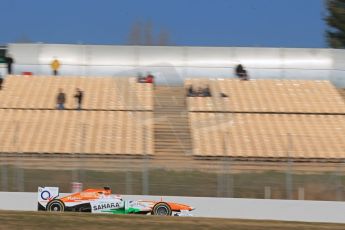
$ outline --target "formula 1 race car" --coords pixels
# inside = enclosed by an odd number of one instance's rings
[[[87,189],[83,191],[62,197],[59,197],[59,187],[38,187],[38,211],[62,212],[66,211],[79,212],[105,213],[116,214],[136,214],[169,216],[173,215],[178,216],[191,216],[190,211],[194,210],[194,208],[190,206],[171,202],[139,200],[134,201],[132,200],[125,200],[119,195],[112,194],[110,187],[104,187],[104,189]]]

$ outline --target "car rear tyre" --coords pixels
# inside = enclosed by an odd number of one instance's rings
[[[153,215],[166,216],[170,216],[172,215],[172,211],[170,206],[168,204],[163,202],[160,202],[156,204],[153,208],[152,213]]]
[[[47,205],[47,211],[52,212],[64,212],[65,207],[63,202],[59,200],[54,200],[50,201]]]

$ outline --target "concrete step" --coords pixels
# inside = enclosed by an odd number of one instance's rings
[[[188,140],[180,139],[174,139],[174,137],[173,137],[169,139],[168,138],[164,139],[157,138],[156,143],[155,145],[157,146],[164,145],[172,143],[185,143],[187,144],[192,142],[191,140],[187,139]]]
[[[187,116],[182,115],[182,116],[178,114],[174,115],[170,114],[171,115],[167,114],[159,113],[160,114],[154,113],[155,119],[156,121],[160,121],[175,120],[182,120],[180,121],[184,120],[185,122],[189,122],[189,117]]]
[[[170,152],[160,151],[162,152],[158,152],[155,154],[156,160],[159,156],[160,161],[161,160],[165,159],[167,161],[176,160],[177,158],[180,159],[180,162],[186,160],[186,161],[191,160],[191,152],[187,151]],[[181,158],[181,157],[186,157],[182,159]]]
[[[177,100],[186,100],[186,97],[177,92],[174,93],[166,92],[166,95],[163,95],[163,91],[161,94],[156,94],[154,95],[154,99],[158,99],[156,100],[163,99],[171,99],[173,98]]]
[[[155,105],[155,109],[165,108],[168,109],[175,109],[173,108],[180,109],[185,108],[185,105],[181,104],[174,104],[176,103],[169,101],[165,101],[167,102],[157,103],[153,104]]]
[[[191,140],[187,141],[189,140],[175,139],[163,139],[165,140],[161,139],[157,139],[156,147],[157,145],[157,147],[160,146],[164,146],[168,144],[180,143],[185,144],[191,143]]]
[[[175,134],[171,135],[160,134],[156,134],[154,135],[156,140],[154,140],[158,143],[157,144],[160,142],[168,142],[170,139],[170,141],[174,140],[175,142],[175,140],[182,141],[186,139],[186,141],[187,141],[192,139],[189,139],[189,135],[181,135],[177,133],[176,132],[176,136]]]
[[[155,150],[162,149],[172,149],[185,148],[189,146],[190,144],[191,146],[191,142],[181,142],[177,141],[175,142],[160,142],[160,143],[155,145]]]
[[[177,111],[179,112],[173,111],[175,112],[167,111],[154,111],[155,119],[156,117],[158,118],[163,117],[180,118],[187,118],[189,117],[185,111]]]
[[[162,148],[157,148],[156,147],[155,152],[179,152],[191,150],[186,146],[184,146],[178,147],[180,146],[173,147],[175,146],[168,146],[170,147]]]
[[[177,147],[184,146],[188,146],[186,145],[191,144],[191,142],[187,142],[181,141],[175,140],[177,141],[159,141],[159,142],[155,144],[155,148],[166,148],[170,147],[169,148],[174,145],[177,145]]]
[[[158,108],[152,112],[154,112],[154,114],[158,115],[175,116],[182,116],[182,115],[186,117],[188,117],[188,111],[184,110],[180,109],[182,110],[173,110],[175,111],[168,110],[163,108],[163,109]]]
[[[154,122],[155,128],[158,129],[162,129],[176,127],[180,130],[181,129],[187,130],[189,129],[188,125],[190,124],[188,123],[177,122],[173,122],[171,119],[170,121],[162,122]]]
[[[154,131],[154,133],[157,137],[157,135],[168,136],[174,136],[178,135],[179,137],[188,136],[189,136],[189,132],[188,131],[190,130],[185,130],[169,129],[171,130],[166,130]]]
[[[155,153],[155,155],[162,154],[164,154],[176,157],[182,155],[184,155],[190,151],[188,150],[167,150],[169,151],[163,150],[157,150]]]
[[[178,129],[182,129],[189,130],[189,123],[175,122],[172,120],[167,120],[165,123],[161,122],[153,122],[154,125],[157,130],[171,129],[175,130]],[[175,126],[176,128],[174,128]]]
[[[155,131],[154,135],[157,140],[163,140],[171,138],[182,140],[186,139],[188,137],[190,137],[189,133],[178,133],[178,132],[170,134],[162,133],[156,133]],[[188,141],[189,139],[189,138],[187,139]]]
[[[160,114],[153,114],[157,116],[155,116],[155,120],[160,122],[163,121],[167,121],[171,120],[176,121],[174,120],[179,121],[183,121],[187,123],[189,122],[189,117],[185,116],[181,116],[177,115],[176,116]]]
[[[161,108],[157,108],[152,112],[155,114],[160,115],[175,116],[179,116],[184,115],[182,116],[188,117],[188,111],[182,109],[178,110],[174,110],[174,111],[170,109]]]
[[[177,133],[183,135],[183,134],[187,135],[189,133],[189,129],[186,128],[180,129],[169,126],[164,129],[165,128],[160,128],[154,131],[155,134],[169,134],[169,133],[173,134]]]
[[[161,121],[157,122],[153,122],[153,123],[157,129],[162,129],[172,127],[184,128],[189,129],[189,122],[185,123],[187,122],[182,121],[166,120],[165,122]]]
[[[183,119],[187,121],[188,121],[189,117],[190,116],[186,116],[182,114],[172,114],[158,113],[154,113],[156,121],[157,120],[168,119],[172,119],[176,120],[179,119]]]
[[[167,123],[157,123],[159,124],[154,123],[156,132],[157,131],[176,131],[180,130],[182,131],[189,130],[189,124],[185,124],[177,125],[172,122],[167,121]]]
[[[176,125],[183,124],[189,124],[188,118],[181,118],[179,117],[178,119],[162,117],[152,122],[155,124],[170,124],[168,125],[174,124],[178,124]]]
[[[181,152],[190,150],[187,146],[183,146],[179,147],[170,146],[166,148],[157,148],[156,147],[155,152]]]
[[[190,142],[191,139],[187,138],[190,136],[188,134],[182,135],[181,133],[181,135],[177,133],[172,135],[156,134],[154,135],[158,145],[158,141],[162,142],[175,141],[186,141]]]
[[[185,145],[193,143],[191,141],[177,140],[157,140],[157,143],[154,145],[157,147],[163,147],[169,145],[178,143],[179,144]]]
[[[163,109],[168,110],[174,110],[175,108],[175,111],[179,111],[184,109],[186,112],[187,110],[186,106],[182,105],[175,105],[171,102],[166,102],[163,104],[155,104],[154,107],[155,105],[154,111],[165,110]]]
[[[165,150],[169,151],[176,150],[187,149],[187,144],[174,143],[176,144],[172,145],[174,144],[162,146],[157,146],[156,145],[155,150]]]
[[[159,125],[155,126],[156,129],[154,133],[160,134],[162,133],[166,133],[170,132],[183,134],[184,133],[189,133],[189,129],[187,127],[183,126],[179,126],[163,125]]]
[[[163,104],[155,104],[154,107],[154,111],[169,111],[180,112],[182,109],[182,111],[187,107],[180,105],[182,106],[174,106],[176,105],[167,106],[167,104],[173,104],[170,102],[165,102],[163,106]],[[185,111],[187,111],[186,109]]]
[[[173,146],[169,147],[171,148],[159,148],[155,149],[155,154],[160,153],[180,153],[189,152],[192,150],[189,147],[185,146],[185,148],[173,148]]]
[[[190,136],[189,133],[169,132],[171,133],[163,132],[154,132],[155,139],[156,138],[158,139],[156,140],[161,140],[171,138],[177,139],[182,140],[180,139],[185,139]]]

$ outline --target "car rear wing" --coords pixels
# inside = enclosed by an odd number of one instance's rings
[[[38,198],[37,196],[38,202],[38,210],[45,210],[47,204],[50,200],[54,199],[59,196],[59,188],[57,187],[38,187]]]

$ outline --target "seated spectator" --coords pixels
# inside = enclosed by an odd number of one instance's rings
[[[228,97],[228,95],[222,92],[220,93],[220,97]]]
[[[196,96],[201,97],[203,96],[203,89],[200,87],[199,86],[196,92]]]
[[[205,88],[199,87],[195,92],[192,85],[190,85],[187,90],[187,97],[211,97],[211,94],[210,89],[208,85]]]
[[[211,97],[211,94],[209,86],[207,85],[203,90],[202,96],[205,97]]]
[[[137,80],[138,83],[149,83],[154,84],[154,76],[150,73],[148,73],[146,77],[143,77],[141,73],[138,73]]]
[[[236,76],[237,76],[242,80],[249,80],[249,78],[247,72],[241,64],[237,65],[237,66],[235,70]]]
[[[152,83],[153,85],[154,81],[154,76],[149,72],[146,78],[146,83]]]
[[[143,77],[141,73],[138,73],[137,76],[137,82],[140,83],[146,83],[146,77]]]

